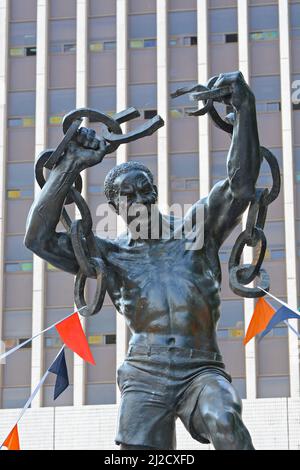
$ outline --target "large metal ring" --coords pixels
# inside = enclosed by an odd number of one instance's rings
[[[230,287],[235,294],[243,297],[250,298],[255,298],[262,297],[267,294],[261,290],[257,287],[251,288],[241,284],[238,280],[239,277],[241,277],[241,273],[244,268],[243,266],[236,266],[229,271],[229,281]],[[260,285],[264,290],[269,291],[270,285],[270,279],[268,273],[263,269],[261,269],[258,275],[260,279]]]
[[[96,274],[95,270],[94,265],[90,263],[91,255],[89,252],[86,240],[83,229],[83,223],[80,219],[72,222],[70,232],[71,239],[72,245],[76,259],[80,267],[81,272],[85,274],[86,277],[96,278]]]
[[[269,165],[271,171],[273,182],[272,188],[271,189],[264,198],[264,205],[268,205],[275,200],[278,196],[280,191],[281,183],[280,171],[277,159],[276,158],[268,149],[264,147],[260,147],[260,152],[262,157],[265,158]]]
[[[87,277],[80,269],[77,274],[75,282],[74,290],[75,302],[78,309],[82,309],[79,312],[81,316],[87,317],[95,314],[99,312],[103,304],[104,299],[106,291],[106,268],[102,260],[98,258],[91,258],[91,262],[93,265],[96,273],[97,285],[96,292],[92,303],[88,304],[85,299],[84,292]]]
[[[51,149],[47,149],[40,154],[35,165],[35,176],[40,188],[43,188],[46,182],[44,175],[44,168],[53,169],[49,167],[49,160],[55,151]],[[73,187],[81,194],[82,188],[82,179],[80,173],[76,179]],[[68,194],[66,199],[64,203],[66,205],[73,203],[74,201],[71,195],[72,194]]]
[[[261,246],[259,256],[257,261],[255,265],[250,264],[239,266],[240,261],[244,248],[248,241],[248,235],[245,230],[239,235],[232,249],[229,261],[229,273],[236,267],[243,268],[240,272],[237,280],[238,284],[247,284],[253,281],[256,276],[258,276],[263,262],[266,250],[267,244],[265,235],[262,229],[255,227],[254,230],[255,245],[250,245],[255,247],[260,240]]]
[[[64,116],[63,121],[63,132],[67,133],[74,120],[86,117],[92,122],[99,122],[105,125],[109,130],[115,134],[122,134],[122,130],[118,121],[112,117],[106,114],[94,109],[90,108],[80,108],[70,112]],[[106,153],[112,153],[118,148],[119,144],[115,142],[106,149]],[[131,115],[135,114],[132,110]]]

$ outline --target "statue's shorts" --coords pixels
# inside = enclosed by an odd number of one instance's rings
[[[137,446],[145,446],[156,449],[176,449],[175,421],[179,417],[192,437],[202,443],[208,443],[207,434],[203,423],[203,433],[201,426],[197,425],[197,432],[193,426],[193,418],[198,409],[197,405],[203,388],[213,380],[231,382],[231,377],[227,374],[220,354],[191,349],[153,345],[150,347],[138,345],[129,346],[129,351],[123,364],[118,370],[118,383],[121,393],[121,401],[119,413],[116,443]]]

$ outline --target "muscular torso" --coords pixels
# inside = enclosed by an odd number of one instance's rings
[[[218,352],[218,348],[216,340],[216,324],[219,318],[220,267],[216,250],[204,246],[200,251],[186,250],[186,239],[155,240],[150,242],[134,242],[128,245],[128,240],[122,239],[106,244],[105,251],[106,263],[109,269],[108,280],[108,292],[114,304],[119,312],[124,315],[132,332],[159,335],[164,335],[171,340],[180,337],[180,344],[186,347]]]

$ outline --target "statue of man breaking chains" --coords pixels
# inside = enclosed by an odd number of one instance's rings
[[[254,96],[240,72],[221,74],[213,88],[229,86],[232,94],[223,100],[234,108],[233,136],[227,160],[227,178],[215,184],[208,196],[195,203],[182,222],[197,223],[197,212],[204,207],[204,244],[198,249],[187,249],[186,239],[173,236],[178,229],[178,219],[161,214],[157,206],[157,190],[150,170],[140,163],[131,162],[118,165],[109,172],[105,181],[105,194],[114,211],[123,217],[128,227],[128,232],[112,241],[96,237],[97,245],[107,272],[107,291],[117,310],[124,316],[132,334],[127,355],[118,372],[118,384],[122,395],[116,441],[124,449],[174,449],[176,445],[175,421],[179,417],[193,438],[203,443],[213,442],[215,449],[253,449],[251,438],[241,418],[241,401],[224,366],[217,343],[216,328],[219,317],[221,272],[218,253],[223,242],[241,220],[242,215],[253,199],[261,162]],[[67,194],[80,172],[101,162],[107,151],[106,139],[96,137],[93,129],[81,128],[60,161],[54,168],[29,213],[25,241],[27,247],[51,264],[75,275],[79,269],[68,233],[57,233],[56,229]],[[141,205],[146,208],[139,237],[131,235],[130,226],[134,218],[132,209]],[[156,214],[159,221],[157,238],[149,237]],[[170,227],[170,236],[166,238],[161,235],[165,225]]]

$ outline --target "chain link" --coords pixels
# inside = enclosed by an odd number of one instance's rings
[[[82,188],[82,179],[79,174],[74,184],[70,189],[65,200],[60,219],[70,237],[75,257],[79,266],[74,285],[74,294],[75,302],[82,316],[88,316],[96,314],[102,307],[106,291],[107,281],[107,269],[101,257],[92,228],[92,217],[88,206],[81,194]],[[84,118],[88,118],[90,122],[101,122],[108,129],[103,131],[102,137],[109,144],[106,148],[106,154],[114,152],[120,144],[130,142],[152,134],[164,124],[160,116],[156,116],[133,131],[123,135],[120,124],[139,116],[139,112],[134,108],[129,108],[111,117],[97,110],[86,108],[82,108],[69,112],[63,119],[63,127],[64,137],[56,149],[48,149],[40,154],[35,166],[35,177],[41,189],[45,184],[44,168],[50,170],[59,163],[71,140],[75,138],[79,128]],[[88,304],[85,299],[85,285],[88,278],[96,279],[97,284],[95,294],[92,302]],[[79,210],[81,218],[73,221],[69,216],[65,206],[73,202]]]
[[[255,298],[264,296],[266,293],[257,287],[247,287],[245,286],[258,277],[260,281],[260,285],[265,291],[269,291],[270,283],[269,276],[265,270],[261,268],[266,253],[267,243],[265,235],[263,231],[266,219],[268,206],[271,203],[277,198],[280,191],[281,180],[279,166],[276,158],[269,150],[264,147],[260,147],[261,162],[265,158],[270,168],[273,182],[271,190],[264,188],[257,188],[255,191],[255,198],[250,204],[245,229],[238,237],[232,249],[229,261],[229,281],[230,287],[234,293],[242,297]],[[192,116],[200,116],[208,113],[211,117],[215,125],[229,134],[233,134],[233,124],[222,119],[214,107],[214,101],[220,102],[231,94],[231,90],[228,86],[212,89],[218,79],[218,75],[209,80],[207,86],[199,85],[179,89],[170,95],[173,98],[189,93],[193,101],[202,101],[204,106],[200,109],[194,112],[188,114]],[[239,265],[245,245],[256,249],[255,258],[252,264]]]

